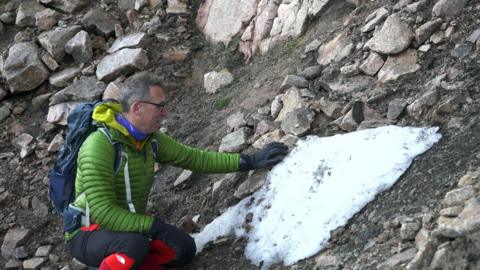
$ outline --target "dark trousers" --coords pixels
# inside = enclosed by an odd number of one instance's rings
[[[187,234],[173,226],[168,224],[164,224],[163,228],[155,237],[152,242],[146,235],[140,233],[124,232],[114,232],[99,228],[94,230],[83,227],[68,243],[70,254],[79,261],[89,266],[98,267],[105,258],[115,253],[121,253],[126,255],[135,261],[135,263],[132,269],[139,269],[145,263],[152,263],[152,259],[155,260],[163,266],[168,268],[183,266],[192,260],[196,252],[196,248],[194,240]],[[159,254],[163,256],[151,256],[153,252],[163,252],[163,250],[170,255]]]

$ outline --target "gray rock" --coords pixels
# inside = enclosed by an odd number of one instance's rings
[[[306,45],[305,50],[304,52],[307,53],[312,51],[316,51],[320,46],[322,44],[320,40],[316,39],[314,39],[314,40],[310,42],[310,43]]]
[[[282,91],[287,89],[291,87],[304,88],[308,88],[309,84],[307,80],[305,78],[295,75],[286,75],[280,87],[281,92]]]
[[[28,257],[28,253],[26,251],[24,246],[20,246],[20,247],[15,248],[12,254],[12,256],[16,259],[24,259]]]
[[[21,265],[22,267],[22,262],[19,260],[13,259],[9,259],[5,265],[6,270],[15,270],[20,269]]]
[[[177,178],[174,183],[174,187],[176,187],[184,183],[190,179],[192,178],[193,172],[189,170],[184,170]]]
[[[51,106],[49,108],[47,116],[47,121],[50,123],[57,123],[61,125],[67,125],[67,118],[70,113],[74,108],[80,104],[80,102],[68,102],[66,103],[62,103]]]
[[[461,213],[455,218],[445,218],[443,219],[439,218],[438,223],[438,233],[446,237],[453,238],[459,237],[463,237],[467,234],[471,233],[476,232],[480,229],[480,203],[477,198],[474,197],[469,199],[465,202],[465,206]]]
[[[457,217],[462,211],[464,207],[462,206],[451,206],[453,207],[448,207],[440,210],[439,214],[442,216],[451,217]]]
[[[40,56],[40,57],[42,61],[47,67],[49,70],[54,71],[57,69],[58,69],[59,65],[52,56],[48,53],[44,51],[43,50]]]
[[[120,100],[121,90],[123,85],[120,81],[116,80],[117,81],[110,82],[107,86],[103,94],[102,99],[104,100],[111,99],[119,101]]]
[[[367,17],[365,21],[367,23],[361,28],[361,32],[366,33],[364,32],[368,32],[372,30],[385,19],[389,15],[389,11],[383,7],[380,8],[376,10]]]
[[[0,21],[6,24],[14,24],[16,20],[16,16],[14,12],[7,12],[0,14]]]
[[[270,112],[272,117],[275,118],[278,116],[283,107],[283,95],[277,95],[272,102],[270,108]]]
[[[266,178],[263,174],[258,173],[254,173],[238,186],[237,190],[234,192],[234,196],[237,198],[241,199],[252,194],[259,189],[265,184]]]
[[[268,144],[272,142],[279,142],[285,135],[285,134],[282,130],[278,129],[277,129],[273,131],[265,134],[260,137],[259,139],[254,142],[252,146],[257,149],[261,149],[265,147]]]
[[[12,143],[17,149],[21,149],[26,148],[32,144],[34,139],[32,135],[25,133],[23,133],[13,138]]]
[[[62,134],[64,132],[60,132],[53,138],[49,145],[47,150],[51,153],[52,152],[58,152],[63,144],[64,142],[64,140]],[[37,254],[36,256],[38,256]]]
[[[376,32],[372,38],[365,44],[365,47],[382,54],[396,54],[401,52],[408,48],[410,44],[413,37],[413,34],[409,26],[405,23],[401,21],[399,14],[391,14],[386,20],[380,31]]]
[[[284,120],[282,121],[281,126],[282,130],[293,135],[300,136],[306,133],[311,127],[311,123],[313,122],[315,114],[312,110],[304,108],[300,108],[293,111],[287,114]]]
[[[296,109],[301,108],[306,108],[307,104],[304,102],[299,89],[295,87],[292,87],[286,91],[283,96],[283,104],[282,108],[277,117],[274,121],[282,121],[286,116],[289,112],[291,112]]]
[[[74,13],[78,12],[82,10],[89,5],[92,1],[90,0],[52,0],[54,1],[49,1],[48,5],[47,3],[46,5],[60,10],[67,13]]]
[[[384,65],[385,61],[382,56],[378,53],[371,51],[367,59],[359,66],[359,70],[368,75],[372,76],[376,74],[382,67]]]
[[[415,255],[417,251],[414,247],[404,251],[393,256],[389,258],[385,261],[378,265],[376,269],[380,270],[395,269],[399,268],[398,266],[402,263],[408,262],[409,261],[414,258]]]
[[[397,120],[405,109],[407,105],[408,104],[406,100],[402,98],[398,98],[391,100],[388,107],[387,115],[387,119],[392,120]]]
[[[407,74],[415,72],[420,69],[420,65],[417,64],[418,60],[418,56],[416,50],[411,49],[397,55],[390,55],[385,63],[381,69],[378,73],[378,80],[381,82],[385,82],[395,80],[401,76]]]
[[[2,22],[0,20],[0,34],[3,34],[4,26]]]
[[[23,268],[27,270],[31,269],[34,270],[39,269],[41,265],[45,263],[47,260],[46,258],[40,257],[35,257],[37,258],[32,258],[24,261],[23,264]]]
[[[140,33],[135,33],[118,38],[107,51],[107,53],[113,53],[120,50],[120,49],[129,48],[145,48],[148,43],[148,37],[145,33],[139,32]]]
[[[405,7],[409,4],[413,2],[413,0],[401,0],[393,6],[393,10],[399,10]]]
[[[8,94],[8,92],[1,87],[0,88],[0,101],[4,99]]]
[[[316,66],[311,66],[306,68],[301,72],[298,75],[305,78],[305,79],[310,80],[314,79],[320,76],[322,72],[322,66],[318,65],[314,65]]]
[[[93,53],[92,42],[87,32],[83,30],[79,32],[65,44],[65,50],[68,54],[72,55],[75,60],[80,63],[86,63],[90,62],[93,58]]]
[[[48,30],[49,30],[54,27],[57,23],[60,16],[61,15],[57,12],[51,9],[47,8],[35,14],[35,25],[38,29],[43,31]]]
[[[402,223],[400,230],[400,236],[402,240],[414,240],[417,234],[421,227],[421,223],[419,222],[405,222],[407,223]]]
[[[19,93],[29,91],[34,89],[44,82],[47,78],[49,73],[38,56],[38,48],[32,43],[16,43],[9,50],[8,58],[6,60],[3,67],[3,74],[6,79],[12,93]]]
[[[439,31],[431,35],[430,40],[433,44],[437,45],[444,42],[446,40],[446,36],[445,32],[441,31]]]
[[[35,255],[37,257],[47,257],[52,249],[52,245],[44,245],[46,246],[41,246],[36,250]]]
[[[346,57],[351,54],[354,49],[354,45],[353,42],[346,33],[342,33],[335,37],[334,39],[323,45],[318,49],[318,56],[317,61],[319,65],[325,66],[333,62],[338,62],[342,60]]]
[[[475,43],[478,41],[476,40],[480,40],[480,28],[478,29],[477,29],[471,33],[467,39],[468,42]]]
[[[442,202],[442,204],[448,207],[449,206],[463,205],[464,201],[468,200],[469,199],[475,195],[475,189],[471,186],[466,186],[464,187],[455,189],[446,193],[445,197]]]
[[[250,128],[244,127],[243,127],[234,132],[229,134],[222,138],[221,144],[219,148],[220,153],[221,152],[238,152],[246,148],[247,147],[248,137],[252,134],[252,130]]]
[[[340,68],[340,73],[344,76],[354,76],[359,74],[359,65],[357,64],[350,64],[352,65],[347,65]]]
[[[181,0],[168,0],[168,6],[166,10],[167,13],[170,14],[184,14],[189,13],[186,2]]]
[[[118,3],[118,7],[122,10],[125,10],[134,9],[135,4],[135,0],[118,0],[117,3]]]
[[[348,94],[346,93],[352,94],[358,92],[362,92],[371,87],[378,81],[370,76],[362,75],[359,75],[351,77],[342,77],[325,86],[324,90],[328,91],[332,91],[341,94]]]
[[[30,230],[26,229],[14,228],[10,229],[9,229],[4,238],[1,250],[2,257],[6,258],[7,260],[12,254],[14,249],[19,246],[25,243],[27,239],[30,235]]]
[[[65,54],[65,44],[74,36],[81,30],[81,26],[76,25],[64,28],[58,28],[42,33],[38,36],[38,40],[42,47],[58,62],[62,61]]]
[[[417,13],[419,11],[424,9],[426,5],[426,0],[420,0],[420,1],[410,4],[406,6],[406,9],[412,13]]]
[[[115,32],[115,25],[120,23],[119,21],[109,14],[100,9],[101,8],[96,8],[91,10],[86,14],[82,20],[82,25],[87,29],[93,31],[99,35],[103,35],[105,37],[110,37],[114,36]]]
[[[19,27],[31,27],[35,26],[36,21],[35,14],[39,13],[40,12],[45,8],[41,5],[35,1],[22,1],[18,8],[17,13],[15,24]]]
[[[452,17],[461,11],[462,11],[468,1],[469,0],[439,0],[435,5],[432,10],[433,14],[439,17]]]
[[[393,124],[389,121],[385,119],[368,119],[370,120],[365,120],[361,122],[357,129],[358,130],[362,130],[367,129],[376,128],[389,125]]]
[[[10,115],[11,111],[11,105],[9,104],[5,104],[0,107],[0,122],[2,122],[4,120]]]
[[[76,76],[80,75],[81,73],[82,68],[80,67],[71,67],[60,71],[51,75],[49,79],[49,83],[54,86],[61,87],[65,87],[71,84],[73,80]]]
[[[92,101],[100,98],[102,95],[106,87],[105,83],[97,81],[94,77],[82,77],[77,81],[53,95],[50,99],[49,105],[55,105],[61,103],[69,102],[74,101]]]
[[[233,82],[233,75],[226,69],[222,69],[221,71],[217,72],[218,71],[213,71],[205,74],[204,77],[204,86],[206,90],[207,93],[214,93],[219,89],[222,87],[229,85]]]
[[[127,75],[137,70],[141,70],[147,66],[148,62],[148,57],[145,51],[139,48],[137,49],[123,49],[112,54],[104,57],[97,66],[96,75],[99,80],[110,81],[121,75]]]
[[[407,111],[409,115],[415,119],[420,120],[423,115],[427,109],[434,105],[438,101],[439,97],[438,91],[434,89],[428,91],[415,101],[407,107]]]
[[[235,130],[239,128],[247,125],[247,121],[245,120],[245,116],[242,112],[238,112],[229,116],[226,121],[228,126],[230,130]]]
[[[323,97],[318,101],[314,102],[311,107],[313,109],[317,112],[322,112],[327,116],[331,118],[337,118],[341,116],[342,108],[343,107],[339,104],[334,102],[329,101]]]
[[[456,44],[454,49],[451,50],[450,53],[452,57],[459,58],[461,59],[466,57],[470,55],[472,51],[472,46],[469,44]]]
[[[430,36],[438,30],[442,24],[442,19],[437,19],[433,20],[426,23],[422,25],[418,28],[415,31],[415,38],[418,45],[423,44],[426,40],[430,38]]]

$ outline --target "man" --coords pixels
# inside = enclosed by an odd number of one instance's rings
[[[189,235],[155,217],[145,215],[148,196],[154,179],[154,162],[172,165],[195,171],[210,173],[222,173],[255,169],[276,165],[287,154],[287,147],[280,143],[274,143],[252,155],[210,152],[197,149],[181,144],[159,131],[162,119],[167,116],[165,87],[156,77],[143,71],[127,79],[122,90],[120,103],[105,103],[95,108],[92,118],[99,124],[107,128],[97,130],[86,139],[78,154],[75,201],[71,207],[82,210],[84,214],[84,225],[66,233],[70,254],[80,261],[90,266],[99,267],[100,270],[159,269],[182,266],[192,260],[196,252],[195,242]],[[119,169],[115,171],[116,154],[113,143],[121,143],[121,159]],[[154,140],[159,147],[151,147]]]

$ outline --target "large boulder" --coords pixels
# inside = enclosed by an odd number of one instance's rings
[[[38,49],[36,45],[32,43],[17,43],[10,48],[8,56],[3,66],[3,74],[7,81],[10,87],[10,91],[14,94],[29,91],[34,89],[43,83],[48,78],[49,72],[40,59],[38,55]]]

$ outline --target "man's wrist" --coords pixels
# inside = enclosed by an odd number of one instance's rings
[[[249,155],[244,154],[240,154],[240,158],[239,171],[247,171],[255,169],[255,162],[253,157]]]

